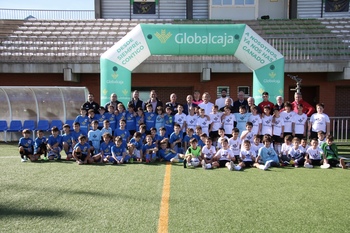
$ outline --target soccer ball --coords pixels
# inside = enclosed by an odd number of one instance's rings
[[[195,167],[199,166],[200,162],[198,158],[192,158],[191,160],[191,164],[194,168]]]

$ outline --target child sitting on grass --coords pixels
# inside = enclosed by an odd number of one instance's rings
[[[87,137],[84,135],[82,135],[78,137],[78,142],[73,149],[73,157],[79,165],[90,163],[93,163],[93,161],[90,155],[90,146],[87,142]]]
[[[126,147],[123,143],[123,141],[122,137],[118,136],[115,139],[115,145],[113,145],[111,149],[112,153],[112,156],[109,161],[113,163],[114,164],[124,164],[122,163],[126,162]]]
[[[240,165],[242,168],[249,167],[247,168],[253,167],[256,156],[255,152],[251,148],[251,144],[250,140],[244,140],[243,145],[240,152],[240,158],[242,162],[239,163],[239,167]]]
[[[160,143],[160,148],[158,151],[158,156],[160,157],[161,161],[169,161],[173,163],[180,162],[182,162],[182,160],[184,157],[184,155],[180,153],[177,153],[175,150],[168,147],[169,142],[168,139],[163,139]]]
[[[194,167],[199,166],[202,164],[200,163],[202,159],[201,156],[201,147],[198,146],[198,142],[196,138],[192,138],[190,141],[190,146],[187,150],[185,154],[185,158],[183,162],[184,166],[184,168],[189,167]]]
[[[277,154],[273,147],[271,145],[272,141],[272,137],[269,135],[264,135],[263,137],[263,141],[264,147],[263,147],[259,149],[257,158],[256,158],[254,166],[258,168],[263,170],[267,170],[270,166],[278,167],[280,166],[279,159]]]
[[[217,151],[214,158],[215,162],[213,162],[213,167],[226,167],[231,171],[235,170],[238,171],[242,168],[238,165],[236,166],[234,163],[235,159],[234,155],[232,151],[229,147],[228,140],[226,139],[225,138],[222,142],[222,147],[221,149]]]
[[[110,133],[107,132],[102,135],[103,141],[100,146],[99,153],[97,154],[92,157],[95,162],[102,162],[106,163],[109,162],[110,157],[112,156],[111,149],[113,146],[113,137]]]
[[[54,160],[55,158],[58,160],[62,159],[61,158],[60,152],[61,152],[63,146],[62,143],[62,137],[63,136],[59,135],[59,130],[55,125],[51,130],[52,135],[50,135],[47,142],[48,152],[48,156],[49,160]]]
[[[305,152],[306,152],[302,146],[300,146],[300,140],[298,137],[294,137],[292,141],[292,147],[290,148],[288,153],[291,158],[290,164],[291,163],[296,168],[300,166],[310,167],[309,166],[309,164],[306,164],[305,161]]]
[[[142,154],[143,144],[141,140],[141,136],[142,136],[140,132],[135,132],[133,136],[133,139],[132,137],[127,145],[128,147],[128,153],[130,156],[130,162],[132,162],[135,160],[138,162],[142,162]]]
[[[311,146],[307,149],[306,154],[306,159],[305,157],[306,163],[307,164],[309,164],[309,165],[305,167],[310,168],[311,168],[315,166],[321,166],[323,161],[322,160],[323,156],[323,152],[321,148],[319,147],[318,146],[318,140],[317,138],[313,138],[311,141]],[[326,164],[325,166],[327,166]]]
[[[203,170],[204,169],[208,169],[212,168],[212,164],[214,161],[214,157],[216,153],[216,149],[215,148],[212,144],[212,140],[210,137],[206,140],[206,144],[207,145],[203,146],[201,153],[202,153],[201,156],[203,158],[201,162]]]
[[[326,138],[326,142],[324,142],[321,146],[322,149],[324,154],[324,164],[329,164],[329,167],[335,167],[339,164],[341,168],[346,169],[344,158],[339,158],[339,156],[337,146],[334,142],[334,139],[332,135],[328,135]]]
[[[146,161],[146,163],[154,162],[157,158],[157,154],[158,148],[156,144],[152,142],[152,137],[151,135],[147,135],[146,138],[146,144],[144,144],[143,149],[143,154]]]
[[[28,158],[32,161],[36,161],[37,159],[33,154],[33,149],[34,143],[32,138],[30,138],[31,131],[28,129],[24,129],[22,132],[23,137],[20,138],[18,143],[19,151],[21,157],[21,161],[23,162],[27,162],[27,158]]]
[[[44,155],[44,160],[47,160],[47,140],[45,136],[44,135],[44,131],[42,130],[38,130],[37,133],[37,138],[35,139],[34,146],[34,154],[37,159],[40,159],[40,156],[43,155]]]

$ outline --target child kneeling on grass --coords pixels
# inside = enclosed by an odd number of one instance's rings
[[[279,158],[276,152],[271,145],[272,139],[273,138],[269,135],[264,135],[263,137],[263,141],[264,147],[263,147],[259,149],[257,158],[256,158],[254,166],[258,168],[263,170],[267,170],[267,169],[272,166],[277,167],[280,167]]]
[[[328,135],[326,138],[326,142],[322,143],[321,148],[323,150],[324,156],[324,165],[328,167],[335,167],[339,164],[340,167],[344,169],[346,169],[344,158],[339,158],[337,146],[334,142],[334,139],[332,135]],[[329,164],[329,166],[327,165],[325,164]]]
[[[219,150],[217,152],[214,158],[215,162],[213,162],[213,167],[226,167],[231,171],[235,170],[237,171],[241,170],[241,166],[239,165],[236,166],[234,163],[235,159],[233,151],[229,148],[229,144],[227,139],[223,139],[222,142],[222,148]]]
[[[19,151],[21,157],[21,161],[23,162],[27,162],[27,158],[28,158],[32,161],[36,161],[38,159],[33,155],[34,143],[34,142],[32,138],[30,138],[30,133],[32,132],[28,129],[24,129],[22,132],[23,137],[20,138],[18,143]]]
[[[75,146],[73,150],[73,156],[76,161],[78,164],[79,165],[90,163],[93,163],[93,160],[90,155],[90,146],[87,142],[87,137],[84,135],[82,135],[78,137],[78,141],[79,141]]]

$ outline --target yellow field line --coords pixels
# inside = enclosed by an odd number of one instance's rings
[[[162,198],[161,202],[159,219],[158,224],[158,233],[167,233],[168,231],[169,208],[170,186],[171,168],[171,163],[167,163],[166,165],[166,169],[164,177],[164,181],[162,194]]]

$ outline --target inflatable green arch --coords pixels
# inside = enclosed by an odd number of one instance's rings
[[[139,24],[124,37],[102,55],[100,60],[101,76],[101,103],[105,103],[109,101],[109,97],[111,93],[117,93],[119,101],[125,104],[130,100],[131,84],[131,72],[146,59],[152,55],[234,55],[249,68],[253,71],[253,96],[258,104],[261,100],[261,94],[265,91],[269,92],[271,99],[279,95],[283,95],[284,83],[284,57],[275,49],[250,28],[247,24],[200,25],[152,24]]]

